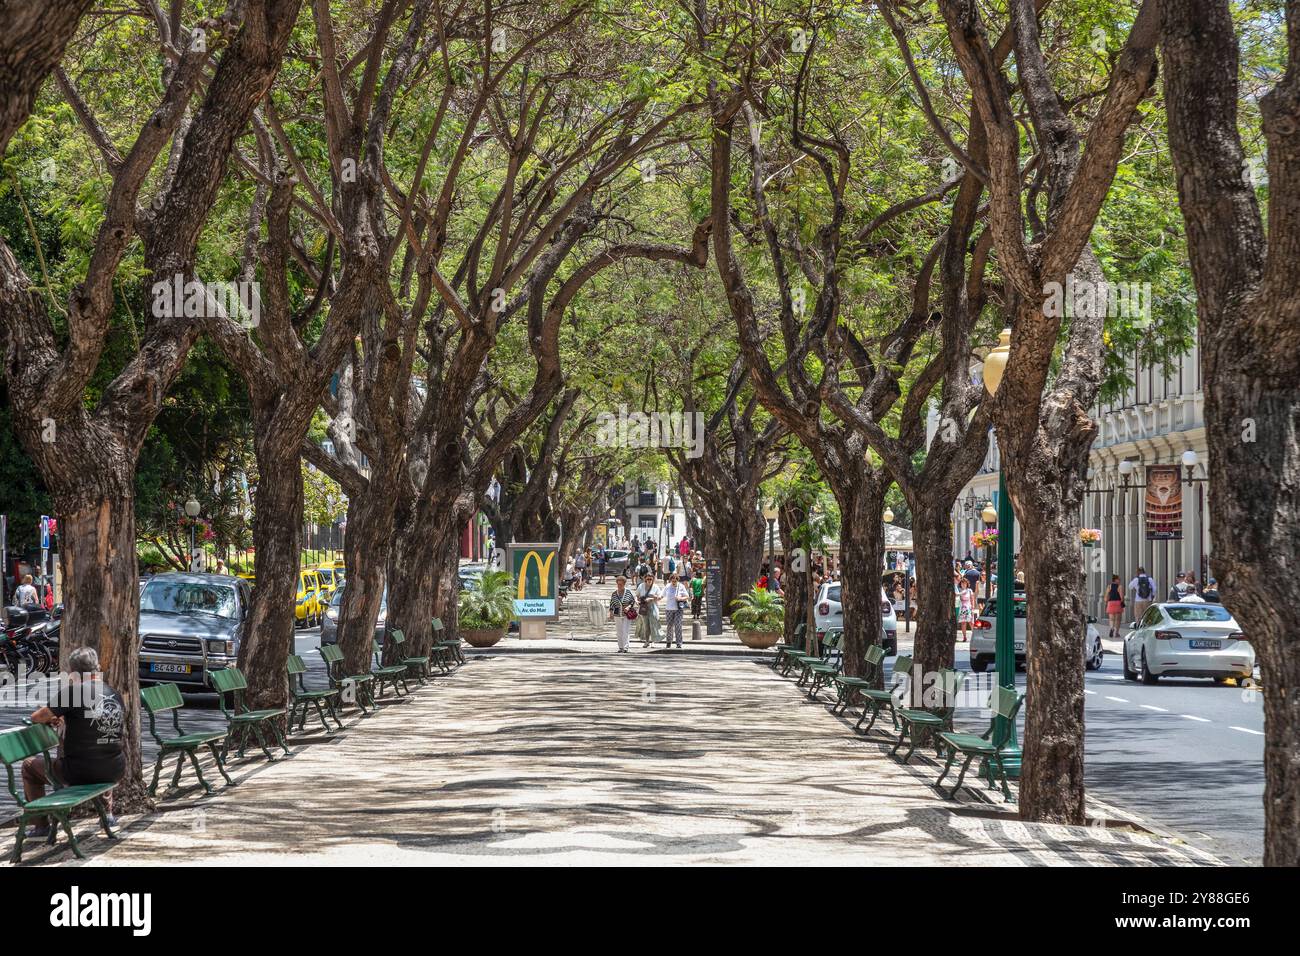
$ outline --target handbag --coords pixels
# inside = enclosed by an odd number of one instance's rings
[[[624,613],[627,620],[632,621],[636,620],[638,616],[638,612],[635,605],[628,605]]]

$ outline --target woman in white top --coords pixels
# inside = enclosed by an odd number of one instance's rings
[[[683,643],[682,623],[685,609],[689,596],[685,585],[681,583],[677,574],[669,574],[664,593],[667,629],[665,640],[666,646],[671,646],[675,635],[677,647],[682,649]]]
[[[616,622],[616,632],[619,652],[627,652],[628,648],[631,623],[626,616],[629,609],[635,606],[636,602],[630,589],[626,588],[626,576],[618,575],[616,579],[616,588],[610,600],[608,621]]]
[[[659,640],[659,614],[658,605],[663,596],[662,588],[655,583],[654,573],[647,573],[637,587],[636,594],[639,606],[636,627],[637,637],[641,639],[646,647]]]

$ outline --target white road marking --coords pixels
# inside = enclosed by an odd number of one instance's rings
[[[1168,710],[1154,705],[1144,704],[1138,706],[1152,711],[1164,713],[1168,713]]]
[[[1101,679],[1113,681],[1121,681],[1125,679],[1120,675],[1101,675]]]
[[[1181,717],[1192,720],[1200,722],[1211,722],[1209,719],[1193,715],[1183,714],[1182,713]]]
[[[1095,691],[1089,690],[1084,690],[1085,695],[1095,695],[1096,693]]]
[[[1264,732],[1256,730],[1233,725],[1231,725],[1230,729],[1254,735],[1264,736]]]
[[[1117,702],[1127,703],[1130,702],[1126,699],[1112,696],[1107,696],[1105,699]]]

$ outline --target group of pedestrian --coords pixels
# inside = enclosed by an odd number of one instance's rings
[[[1112,574],[1106,590],[1105,599],[1110,638],[1114,639],[1122,636],[1125,611],[1131,604],[1133,611],[1131,621],[1140,622],[1156,599],[1157,587],[1155,579],[1140,565],[1125,589],[1118,574]],[[1222,603],[1215,579],[1211,578],[1203,589],[1198,586],[1195,573],[1189,571],[1178,574],[1167,596],[1167,602],[1196,603]]]

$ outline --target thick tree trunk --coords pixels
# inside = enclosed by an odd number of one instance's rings
[[[914,663],[923,675],[954,666],[952,549],[948,509],[933,507],[919,508],[913,507],[913,532],[917,598],[916,602],[917,626],[913,652]]]
[[[714,542],[716,554],[722,568],[722,593],[724,614],[729,614],[734,601],[756,584],[764,557],[766,525],[760,513],[742,505],[718,516],[714,525]]]
[[[337,640],[345,658],[344,666],[348,673],[362,673],[369,669],[374,631],[381,603],[395,527],[396,493],[395,476],[372,473],[365,494],[353,496],[349,501],[344,557],[347,584],[341,604]]]
[[[254,570],[256,585],[239,655],[239,665],[248,683],[247,702],[252,709],[287,707],[288,695],[286,663],[294,648],[295,608],[299,566],[299,536],[303,522],[303,483],[298,440],[286,441],[278,428],[259,429],[256,444],[258,477],[254,499],[253,535],[255,548]]]
[[[432,502],[418,500],[413,508],[398,515],[398,532],[392,548],[388,571],[388,626],[402,630],[409,641],[424,640],[427,645],[434,613],[434,567],[440,554],[446,551],[445,541],[441,550],[433,538]]]
[[[1300,866],[1300,693],[1300,586],[1293,566],[1300,531],[1300,389],[1295,355],[1280,356],[1272,367],[1250,369],[1231,354],[1242,343],[1226,340],[1220,348],[1202,352],[1210,453],[1210,523],[1216,534],[1211,564],[1222,595],[1256,649],[1261,669],[1266,736],[1264,751],[1265,866]],[[1277,372],[1288,365],[1293,369],[1289,382]]]
[[[1085,580],[1079,530],[1080,475],[1061,475],[1055,466],[1047,465],[1051,470],[1017,482],[1015,471],[1008,471],[1007,482],[1019,521],[1034,531],[1022,538],[1022,564],[1026,568],[1027,612],[1027,683],[1020,801],[1036,821],[1080,825],[1084,823],[1084,668],[1082,644],[1086,610],[1084,606]]]
[[[93,487],[51,485],[52,501],[59,523],[65,605],[60,644],[60,670],[66,672],[70,652],[79,646],[96,648],[106,683],[120,694],[124,706],[122,742],[127,772],[114,792],[114,810],[130,812],[152,808],[142,776],[138,665],[139,638],[138,633],[139,595],[135,540],[133,475],[125,463],[119,468],[87,468],[82,476],[94,481]]]
[[[793,532],[807,520],[806,510],[789,501],[781,503],[779,510],[779,520],[782,551],[785,558],[785,569],[782,578],[785,611],[784,640],[785,644],[795,644],[794,633],[797,625],[807,620],[809,599],[806,573],[794,570],[793,554],[796,546]]]
[[[845,673],[852,676],[865,676],[865,655],[867,647],[884,643],[880,601],[880,585],[884,540],[882,516],[886,481],[877,478],[854,483],[841,479],[835,483],[835,493],[841,510],[840,555],[842,570],[841,600],[844,620],[843,660]],[[877,686],[882,686],[880,675],[876,674]]]

